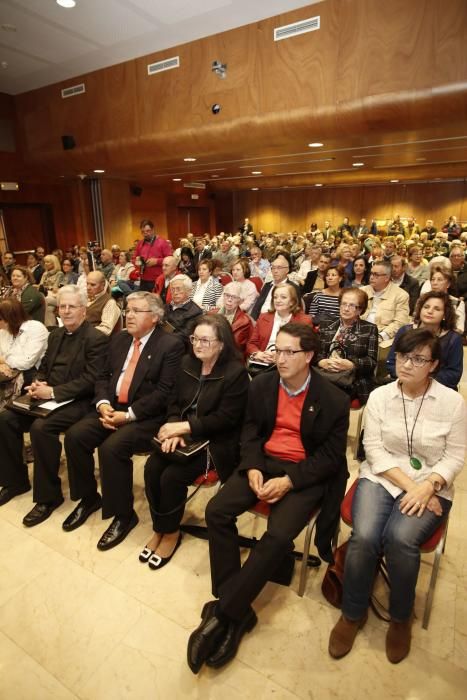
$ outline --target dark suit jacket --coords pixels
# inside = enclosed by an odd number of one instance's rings
[[[255,320],[257,320],[261,312],[261,309],[268,295],[270,290],[273,285],[272,281],[264,284],[258,296],[250,313],[250,316]],[[292,284],[296,289],[300,299],[301,293],[300,289],[298,285],[286,278],[285,283]]]
[[[54,386],[55,399],[59,402],[72,399],[92,398],[95,388],[96,381],[105,359],[107,353],[108,337],[93,327],[85,320],[76,332],[79,336],[80,340],[76,347],[76,354],[68,366],[67,379],[65,383]],[[36,379],[48,382],[52,368],[59,352],[61,343],[66,331],[64,327],[52,329],[49,335],[47,349],[37,374]]]
[[[165,332],[160,327],[156,327],[144,347],[135,370],[134,376],[129,389],[129,405],[138,420],[150,418],[164,417],[167,409],[167,401],[177,373],[184,350],[183,342],[179,336]],[[96,385],[95,403],[106,399],[115,407],[118,402],[116,395],[116,387],[133,338],[125,329],[112,337],[107,355],[105,368]]]
[[[292,481],[294,491],[321,485],[324,489],[324,497],[318,523],[317,543],[322,557],[331,560],[331,541],[340,517],[340,505],[344,495],[348,476],[346,456],[346,448],[349,419],[349,399],[344,393],[321,377],[311,369],[311,380],[302,410],[300,430],[302,443],[306,453],[305,459],[297,463],[287,462],[284,470]],[[275,426],[279,387],[279,375],[276,370],[258,375],[251,383],[247,413],[242,433],[240,471],[255,468],[266,471],[263,447],[271,435]]]
[[[420,286],[417,280],[409,275],[408,273],[404,273],[403,280],[400,286],[403,289],[409,294],[409,311],[410,315],[413,315],[416,303],[419,297],[420,293]]]

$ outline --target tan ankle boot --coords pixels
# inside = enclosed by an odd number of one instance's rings
[[[411,631],[413,618],[411,617],[407,620],[402,622],[390,621],[389,627],[386,638],[386,654],[389,661],[394,664],[398,663],[404,659],[409,654],[411,643]]]
[[[330,636],[328,648],[329,654],[334,658],[339,659],[349,653],[352,648],[357,633],[365,624],[367,620],[367,614],[360,620],[356,621],[349,620],[342,615],[333,629]]]

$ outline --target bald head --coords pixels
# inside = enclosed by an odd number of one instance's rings
[[[178,260],[173,256],[168,256],[163,259],[162,266],[162,272],[166,278],[170,278],[176,274],[178,266]]]
[[[105,290],[105,284],[106,280],[104,274],[100,271],[91,271],[87,276],[86,281],[88,297],[91,299],[101,292]]]

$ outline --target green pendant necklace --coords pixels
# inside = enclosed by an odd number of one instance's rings
[[[400,385],[401,394],[403,403],[404,418],[406,431],[407,445],[410,466],[416,470],[420,470],[422,466],[421,460],[417,457],[413,455],[413,437],[415,428],[423,403],[426,394],[431,383],[431,381],[429,381],[424,391],[420,405],[415,418],[410,436],[409,435],[405,403],[404,395],[402,386],[402,382]]]

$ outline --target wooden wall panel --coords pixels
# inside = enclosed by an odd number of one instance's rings
[[[234,193],[234,222],[241,222],[244,217],[249,217],[255,230],[288,232],[294,230],[302,231],[307,229],[312,220],[321,226],[327,218],[335,227],[348,215],[352,224],[356,224],[361,217],[380,219],[389,219],[398,213],[403,217],[414,215],[419,223],[424,224],[427,218],[432,218],[439,228],[450,214],[455,214],[462,222],[467,222],[467,181],[451,183],[431,183],[415,185],[400,185],[292,190],[283,189],[275,191],[241,192]]]
[[[130,205],[130,194],[128,185],[126,182],[111,180],[101,180],[101,186],[102,204],[104,224],[104,240],[107,248],[116,243],[123,249],[128,249],[132,244],[135,237],[132,230],[132,215]]]
[[[141,196],[128,195],[129,197],[132,225],[132,240],[140,238],[140,223],[142,219],[149,219],[154,222],[157,233],[162,237],[169,238],[168,232],[167,215],[168,200],[167,193],[155,187],[148,186],[144,186]]]

